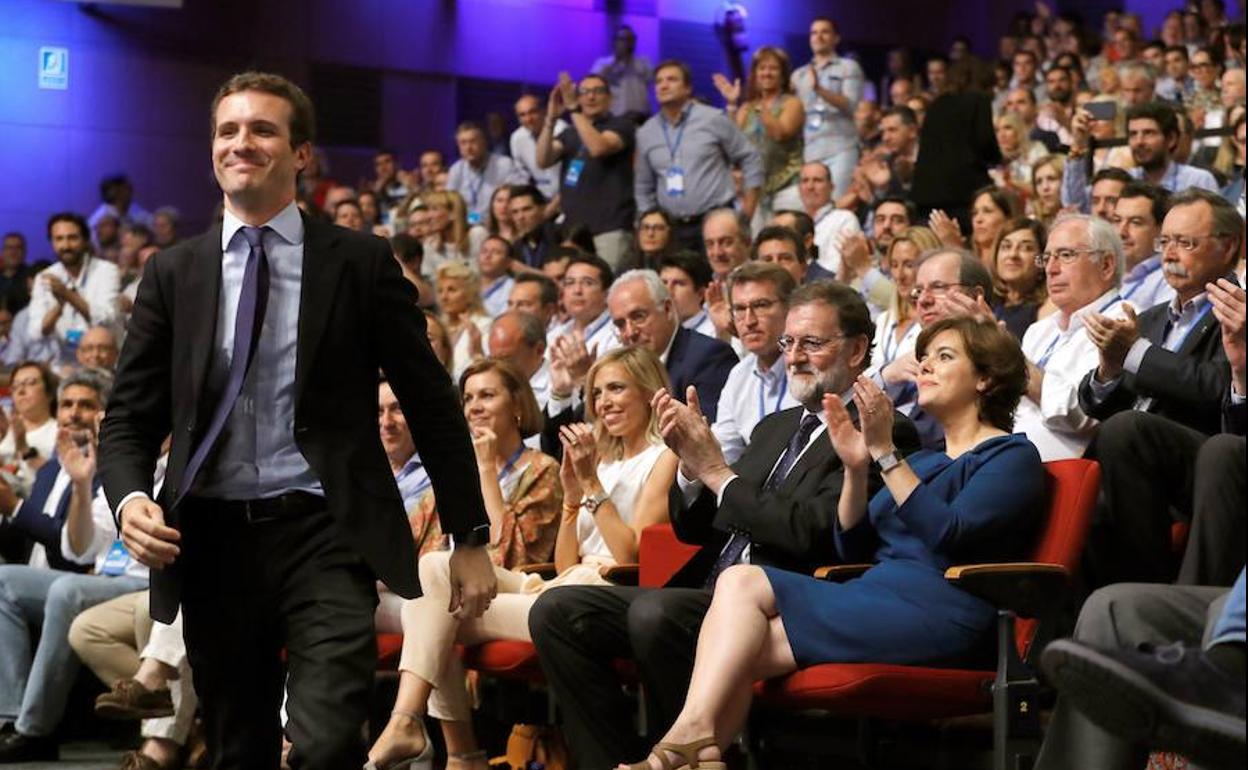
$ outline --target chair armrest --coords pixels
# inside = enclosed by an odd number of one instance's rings
[[[1039,617],[1056,608],[1063,600],[1070,581],[1070,574],[1064,566],[1057,564],[1017,562],[1005,563],[961,565],[948,568],[945,573],[946,580],[962,589],[1003,609],[1011,610],[1023,617]]]
[[[545,579],[549,579],[557,576],[558,572],[555,563],[551,562],[545,563],[537,563],[515,567],[515,571],[525,574],[537,574]]]
[[[848,564],[824,566],[816,569],[813,576],[819,579],[835,582],[842,582],[859,577],[874,565],[865,564]]]
[[[640,568],[638,564],[620,564],[604,569],[602,572],[603,577],[613,584],[624,586],[634,586],[638,585]]]

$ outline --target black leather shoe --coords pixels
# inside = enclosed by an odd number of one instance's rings
[[[39,761],[59,761],[59,749],[57,740],[50,736],[28,736],[14,732],[0,737],[0,764]]]
[[[1098,650],[1071,640],[1059,640],[1049,645],[1042,654],[1042,667],[1061,695],[1071,699],[1084,715],[1106,730],[1149,749],[1176,752],[1202,766],[1239,768],[1245,764],[1245,682],[1236,680],[1214,667],[1199,649],[1185,648],[1181,643],[1137,651],[1122,650],[1110,651]]]

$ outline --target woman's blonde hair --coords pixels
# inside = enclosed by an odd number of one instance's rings
[[[994,121],[994,130],[1002,123],[1006,123],[1013,129],[1016,139],[1016,147],[1018,156],[1022,156],[1026,154],[1030,141],[1027,130],[1020,117],[1015,113],[1011,111],[1006,111],[999,115]]]
[[[435,282],[440,282],[447,279],[460,281],[463,289],[468,297],[467,313],[484,313],[484,307],[481,293],[480,278],[469,266],[467,262],[457,260],[453,260],[440,264],[435,271]],[[444,318],[445,318],[445,311],[441,310]]]
[[[889,264],[892,252],[898,243],[908,243],[915,246],[919,255],[941,246],[940,238],[930,228],[922,226],[911,226],[894,238],[890,244],[885,256],[885,262]],[[908,320],[911,316],[913,309],[909,296],[902,296],[899,290],[894,287],[893,295],[889,308],[897,322]]]
[[[448,244],[456,249],[462,257],[467,257],[469,250],[468,228],[466,216],[466,207],[461,195],[454,191],[434,191],[423,194],[421,200],[427,208],[443,208],[449,212],[448,221],[443,231],[439,234],[442,239],[443,244]]]
[[[623,459],[625,447],[624,438],[611,436],[597,416],[593,394],[595,378],[604,367],[615,364],[623,368],[627,377],[640,390],[650,412],[646,428],[646,438],[653,442],[661,441],[658,425],[658,415],[649,405],[650,400],[659,389],[672,389],[665,368],[658,358],[649,348],[638,346],[618,349],[598,358],[586,375],[585,388],[585,407],[586,417],[592,424],[599,455],[604,460],[613,461]]]
[[[1234,134],[1239,124],[1243,122],[1248,114],[1242,104],[1233,106],[1227,113],[1228,119],[1225,124],[1230,130],[1230,134],[1223,137],[1213,163],[1213,169],[1225,176],[1232,175],[1237,159],[1237,152],[1234,140]]]
[[[1041,170],[1046,167],[1051,167],[1058,173],[1059,189],[1064,173],[1065,156],[1058,154],[1049,154],[1032,163],[1032,199],[1034,211],[1037,218],[1047,225],[1051,223],[1061,209],[1060,193],[1056,207],[1050,211],[1042,207],[1041,200],[1036,188],[1036,181]]]
[[[512,364],[504,360],[495,358],[485,358],[470,364],[460,376],[459,385],[461,396],[465,391],[467,382],[471,377],[488,372],[493,372],[498,374],[517,409],[517,429],[523,439],[540,433],[544,425],[543,415],[529,382]]]

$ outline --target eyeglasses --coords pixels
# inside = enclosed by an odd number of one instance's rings
[[[1045,268],[1050,261],[1056,259],[1061,265],[1072,265],[1080,256],[1100,254],[1105,250],[1086,248],[1080,249],[1060,249],[1053,251],[1048,251],[1038,254],[1035,259],[1035,262],[1038,267]]]
[[[933,297],[942,297],[949,293],[954,287],[967,285],[962,283],[948,283],[937,281],[924,285],[916,285],[911,291],[909,296],[912,301],[916,301],[926,292],[930,293]]]
[[[784,335],[778,338],[777,345],[783,353],[789,353],[795,346],[807,355],[814,355],[821,352],[834,342],[845,339],[846,335],[840,334],[825,338],[810,336],[804,336],[800,338]]]
[[[577,92],[579,96],[596,95],[604,95],[610,92],[607,87],[599,86],[593,87],[580,87]]]
[[[1189,65],[1191,69],[1203,69],[1210,68],[1214,66],[1211,62],[1193,62]]]
[[[746,318],[751,311],[757,316],[760,316],[768,312],[777,305],[781,303],[777,300],[760,299],[746,304],[733,304],[730,309],[731,313],[734,318]]]
[[[563,277],[560,282],[563,287],[570,288],[579,285],[584,288],[594,288],[601,285],[601,281],[598,278],[586,277],[577,278],[573,277]]]
[[[1175,246],[1184,253],[1192,253],[1207,241],[1223,238],[1224,234],[1213,234],[1206,236],[1176,236],[1164,235],[1155,239],[1154,244],[1155,250],[1160,253],[1165,253],[1171,246]]]

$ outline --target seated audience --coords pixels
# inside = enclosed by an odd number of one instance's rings
[[[548,335],[557,324],[559,309],[559,286],[548,277],[539,273],[522,272],[516,275],[508,298],[507,307],[508,311],[519,311],[531,314],[538,318]]]
[[[111,374],[85,369],[62,380],[58,392],[57,462],[49,462],[41,472],[31,496],[14,511],[4,510],[8,503],[0,500],[0,513],[37,542],[37,548],[26,565],[0,565],[0,644],[9,663],[0,667],[0,721],[11,722],[14,730],[0,737],[0,763],[59,759],[58,739],[55,734],[79,665],[68,643],[69,626],[81,610],[118,596],[147,588],[148,569],[131,558],[120,542],[114,519],[95,479],[97,418],[105,406],[111,384]],[[57,488],[65,491],[54,497]]]
[[[482,302],[480,278],[465,262],[447,262],[440,266],[436,273],[436,289],[442,322],[451,341],[454,364],[452,375],[456,378],[469,364],[485,355],[485,345],[482,340],[488,333],[491,317],[486,313]]]
[[[712,274],[706,259],[698,253],[686,250],[665,254],[655,268],[668,290],[681,323],[683,327],[710,337],[716,337],[716,330],[705,301],[707,290],[711,283]]]
[[[702,226],[703,248],[715,278],[721,281],[725,279],[731,270],[748,259],[752,232],[749,220],[732,209],[723,208],[711,211],[704,217]]]
[[[54,454],[58,425],[54,416],[58,379],[46,364],[33,361],[22,361],[12,371],[9,382],[12,400],[12,411],[7,416],[7,429],[0,443],[0,466],[13,471],[28,484],[32,482],[35,475]]]
[[[606,768],[624,752],[641,751],[640,738],[629,728],[634,708],[621,691],[610,661],[616,656],[636,659],[646,699],[647,723],[652,731],[664,731],[675,717],[687,691],[698,629],[710,603],[716,581],[733,563],[762,564],[806,572],[834,560],[836,500],[848,471],[826,438],[822,398],[852,399],[854,378],[867,367],[872,323],[864,303],[854,292],[832,282],[817,282],[794,291],[781,339],[790,397],[802,405],[784,409],[761,419],[739,459],[729,467],[712,432],[700,417],[695,393],[686,406],[665,392],[656,398],[665,440],[679,454],[681,469],[669,496],[674,527],[679,538],[701,548],[662,590],[631,587],[590,589],[566,588],[543,595],[534,606],[529,625],[548,681],[564,710],[564,731],[580,767]],[[904,418],[898,418],[892,440],[902,453],[916,448],[917,436]],[[775,268],[752,264],[739,269],[783,284],[788,276]],[[872,489],[880,486],[878,473],[863,468],[863,478]],[[758,280],[741,286],[767,286]]]
[[[418,295],[418,304],[422,307],[432,307],[436,300],[436,295],[431,284],[423,274],[423,259],[424,253],[422,240],[406,232],[400,232],[389,239],[394,256],[400,267],[404,277],[416,287]]]
[[[1009,221],[1001,229],[990,266],[994,287],[993,314],[1020,341],[1029,327],[1039,318],[1047,317],[1056,308],[1047,298],[1044,269],[1037,263],[1037,257],[1045,250],[1046,232],[1044,226],[1034,220],[1023,218]]]
[[[80,367],[100,369],[114,373],[119,355],[119,346],[116,333],[112,326],[92,326],[83,334],[76,351],[76,361]]]
[[[531,268],[541,268],[550,250],[561,243],[562,239],[558,228],[553,222],[547,220],[544,213],[547,200],[536,187],[529,185],[518,185],[512,187],[509,194],[508,211],[516,234],[514,244],[518,261]]]
[[[1015,414],[1015,430],[1026,435],[1037,448],[1044,461],[1081,457],[1096,431],[1097,421],[1084,411],[1077,394],[1082,376],[1097,365],[1099,351],[1086,328],[1085,319],[1092,313],[1115,319],[1125,318],[1127,300],[1118,286],[1123,270],[1122,246],[1106,221],[1086,215],[1063,215],[1054,226],[1043,251],[1031,258],[1034,263],[1042,263],[1050,300],[1056,307],[1056,312],[1033,324],[1022,338],[1022,350],[1028,361],[1029,376],[1028,389]]]
[[[1162,265],[1162,258],[1155,245],[1170,204],[1170,194],[1163,188],[1147,183],[1133,181],[1122,188],[1109,221],[1117,228],[1124,250],[1126,271],[1122,280],[1123,298],[1142,310],[1173,299],[1174,291],[1167,281]]]
[[[448,612],[448,559],[440,555],[425,556],[419,564],[424,595],[403,605],[404,638],[400,690],[389,724],[368,755],[375,767],[389,768],[411,757],[423,762],[434,751],[422,724],[426,713],[442,721],[450,761],[457,767],[487,768],[486,752],[479,750],[473,731],[464,671],[454,651],[455,643],[472,644],[493,639],[530,640],[527,615],[537,597],[551,587],[570,585],[607,585],[602,568],[636,561],[639,535],[645,527],[668,520],[668,493],[678,462],[659,437],[657,416],[649,400],[668,384],[657,356],[642,346],[601,355],[587,374],[587,415],[595,424],[574,423],[563,427],[560,437],[565,449],[559,472],[563,503],[554,552],[557,577],[548,579],[495,565],[500,591],[481,618],[462,619]],[[501,494],[489,505],[492,542],[518,523],[520,513],[502,505]],[[497,472],[492,458],[482,475],[487,479]],[[468,374],[462,385],[466,394],[475,391]]]
[[[489,234],[499,236],[512,243],[516,240],[517,234],[509,214],[510,186],[501,186],[495,190],[491,197],[489,215],[485,226]]]
[[[512,245],[502,237],[490,235],[483,241],[477,256],[477,265],[481,283],[482,302],[485,312],[489,317],[494,318],[506,310],[514,280],[512,273]]]
[[[57,262],[38,275],[32,292],[29,310],[29,334],[33,340],[54,339],[58,350],[57,363],[71,364],[83,333],[93,325],[109,325],[116,319],[118,293],[120,289],[119,274],[116,265],[92,255],[86,224],[79,215],[72,213],[57,213],[49,219],[47,231],[49,241],[58,258]]]
[[[643,212],[637,220],[635,237],[630,249],[622,258],[620,264],[621,270],[642,269],[657,269],[663,257],[677,250],[672,238],[672,219],[663,209],[655,208]]]
[[[421,269],[426,277],[432,279],[441,265],[447,262],[463,262],[475,255],[485,234],[485,228],[470,225],[465,218],[464,200],[456,191],[424,193],[420,199],[422,205],[428,212],[427,232],[423,240],[424,258]]]
[[[994,260],[996,244],[1007,221],[1020,217],[1022,210],[1021,201],[1012,191],[992,186],[987,186],[976,191],[971,198],[970,216],[971,226],[970,250],[978,256],[985,267],[990,267]],[[932,213],[929,222],[931,228],[946,246],[961,248],[965,243],[959,222],[938,209]]]
[[[1081,409],[1103,423],[1089,452],[1102,462],[1102,504],[1090,535],[1088,569],[1093,586],[1132,580],[1171,581],[1175,571],[1169,557],[1172,505],[1184,515],[1190,505],[1190,460],[1206,436],[1219,432],[1232,399],[1228,392],[1232,378],[1221,324],[1225,303],[1242,302],[1243,290],[1231,281],[1243,238],[1243,219],[1217,194],[1194,188],[1173,196],[1159,239],[1166,278],[1177,294],[1172,302],[1117,320],[1090,313],[1084,321],[1099,353],[1097,366],[1085,375],[1078,392]]]
[[[876,329],[872,345],[871,370],[879,372],[902,356],[911,354],[921,329],[912,295],[916,279],[916,268],[923,253],[939,248],[940,244],[934,232],[924,227],[910,227],[893,237],[889,244],[885,258],[894,289],[891,299],[884,311],[875,319]],[[911,398],[894,398],[900,403],[914,403]]]
[[[946,452],[921,451],[902,459],[893,438],[894,411],[887,395],[863,376],[852,387],[862,429],[855,426],[841,398],[831,392],[822,396],[828,438],[845,467],[836,510],[835,547],[845,561],[876,560],[861,578],[840,584],[769,566],[738,565],[723,571],[701,628],[693,673],[680,715],[647,760],[631,766],[637,770],[660,770],[675,760],[722,770],[721,754],[742,728],[754,682],[823,662],[954,663],[976,659],[993,637],[997,612],[992,605],[953,586],[944,577],[945,567],[962,561],[1008,560],[1027,552],[1043,513],[1045,483],[1041,459],[1026,438],[1010,434],[1014,409],[1026,386],[1026,366],[1015,341],[993,324],[969,319],[949,319],[924,330],[916,346],[921,362],[919,405],[939,419],[947,437]],[[868,483],[873,459],[880,464],[885,488],[872,497]],[[865,361],[867,325],[863,328],[860,361]]]
[[[488,339],[492,357],[505,361],[525,377],[536,399],[539,410],[544,413],[549,396],[550,386],[550,376],[549,363],[545,356],[546,341],[545,330],[540,319],[536,316],[521,310],[508,310],[497,317],[491,325]],[[538,436],[527,440],[531,446],[539,446]]]
[[[749,444],[755,427],[768,415],[798,405],[788,388],[787,364],[777,343],[784,332],[789,299],[797,284],[790,273],[778,265],[759,262],[750,262],[736,268],[728,277],[727,291],[734,329],[746,353],[729,374],[719,398],[716,421],[712,425],[712,431],[728,465],[734,464]]]
[[[806,247],[802,239],[795,230],[783,226],[771,225],[761,231],[752,246],[751,260],[778,265],[792,276],[796,284],[833,277],[815,262],[808,262]]]

